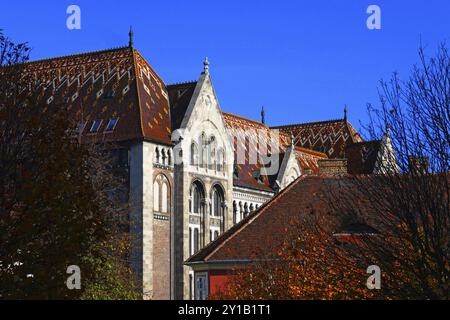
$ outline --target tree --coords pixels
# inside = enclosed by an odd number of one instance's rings
[[[226,299],[344,299],[365,298],[388,299],[449,299],[449,239],[450,206],[449,187],[450,61],[447,48],[441,45],[435,58],[427,58],[423,49],[419,50],[420,64],[415,66],[409,79],[402,82],[396,73],[389,82],[382,81],[380,88],[381,106],[377,109],[369,106],[370,123],[365,127],[369,139],[383,140],[381,148],[391,148],[377,162],[379,174],[347,176],[333,179],[336,183],[326,185],[325,199],[332,221],[320,216],[308,217],[304,215],[291,231],[286,230],[286,241],[276,256],[269,256],[262,247],[254,263],[234,271],[235,275],[222,292],[213,298]],[[371,265],[379,266],[382,274],[381,289],[369,291],[365,286],[368,275],[365,269]],[[351,225],[366,225],[371,230],[342,239],[334,233]]]
[[[375,296],[374,292],[367,290],[366,285],[367,276],[366,267],[359,258],[350,253],[354,244],[351,240],[340,240],[333,235],[333,229],[336,221],[318,213],[312,216],[306,215],[294,218],[286,229],[283,243],[274,255],[264,251],[264,248],[258,248],[257,253],[252,258],[253,262],[240,269],[233,270],[233,275],[224,288],[216,295],[209,298],[214,299],[265,300],[300,300],[311,299],[315,300],[330,299],[356,299],[371,298]]]
[[[389,137],[392,141],[394,157],[380,162],[382,175],[361,177],[355,176],[341,194],[331,193],[330,202],[334,204],[336,210],[349,213],[356,220],[365,221],[378,230],[379,236],[366,239],[361,247],[362,251],[366,258],[377,263],[381,267],[383,278],[383,290],[385,298],[408,299],[449,299],[449,246],[450,208],[449,204],[450,108],[450,60],[447,47],[442,43],[434,57],[427,57],[423,48],[419,49],[420,63],[413,67],[412,74],[407,80],[401,80],[398,74],[394,74],[390,81],[381,81],[380,90],[380,108],[369,107],[370,122],[366,127],[369,138],[378,139],[387,131]],[[370,215],[353,199],[362,195],[370,199]],[[394,159],[397,167],[391,167]]]
[[[47,104],[44,100],[45,91],[39,88],[39,79],[26,72],[29,49],[26,44],[15,44],[0,31],[0,182],[0,239],[1,243],[0,260],[0,297],[4,299],[74,299],[82,297],[119,298],[132,296],[133,284],[126,261],[126,253],[121,249],[125,243],[118,231],[117,217],[124,212],[124,204],[118,200],[122,186],[111,176],[112,160],[106,151],[107,146],[80,143],[75,130],[76,124],[72,123],[66,109],[59,105]],[[69,290],[66,285],[67,269],[72,264],[81,268],[81,290]],[[112,275],[115,282],[123,285],[123,292],[117,294],[93,295],[95,286],[110,286]],[[115,268],[112,273],[111,266]]]

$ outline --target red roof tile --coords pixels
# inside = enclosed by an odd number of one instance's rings
[[[257,258],[259,253],[263,251],[268,255],[276,253],[285,239],[286,232],[292,225],[294,218],[311,214],[320,215],[325,217],[333,212],[327,199],[326,195],[331,188],[339,188],[344,178],[312,176],[299,178],[271,200],[239,223],[224,233],[217,239],[188,259],[185,263],[246,260]]]

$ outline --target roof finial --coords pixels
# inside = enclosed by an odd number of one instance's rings
[[[294,147],[295,143],[295,138],[292,130],[291,132],[291,137],[290,135],[291,141],[291,146]]]
[[[132,48],[133,48],[133,38],[134,32],[133,34],[132,26],[130,26],[129,35],[129,47]]]
[[[345,105],[344,110],[344,121],[347,121],[347,105]]]
[[[386,134],[390,134],[390,123],[386,123]]]
[[[207,57],[205,57],[205,59],[203,63],[204,65],[204,72],[202,73],[206,74],[209,74],[209,61]]]
[[[265,123],[265,111],[264,106],[262,106],[261,113],[261,121],[264,125]]]

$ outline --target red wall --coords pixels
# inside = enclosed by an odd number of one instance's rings
[[[211,270],[208,272],[209,282],[209,295],[211,296],[215,296],[219,291],[224,289],[226,284],[230,279],[233,276],[231,271],[229,270]]]

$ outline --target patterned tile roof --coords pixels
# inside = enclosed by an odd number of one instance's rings
[[[250,163],[248,150],[258,150],[260,153],[266,150],[271,154],[278,155],[279,166],[282,162],[287,148],[291,143],[291,138],[286,132],[274,130],[260,122],[229,113],[223,113],[225,123],[231,137],[236,137],[233,145],[236,159],[236,153],[239,147],[246,151],[245,158],[245,163],[237,163],[237,170],[238,174],[234,180],[234,184],[240,186],[273,191],[276,174],[266,176],[262,176],[262,180],[255,179],[255,173],[264,172],[263,167],[261,163]],[[302,169],[310,168],[313,173],[318,173],[318,159],[327,157],[325,154],[297,146],[296,151],[297,158]],[[260,149],[263,145],[268,147]],[[276,150],[271,149],[276,146]]]
[[[119,48],[29,62],[24,65],[24,73],[31,75],[39,84],[42,89],[42,96],[48,104],[58,104],[65,105],[73,117],[74,123],[85,123],[82,133],[82,139],[90,141],[119,141],[143,138],[170,145],[170,114],[168,96],[163,81],[137,51],[128,47]],[[114,118],[119,120],[113,130],[106,131],[109,120]],[[90,129],[97,118],[101,123],[96,133],[91,133]]]
[[[295,138],[296,145],[302,147],[325,153],[327,154],[329,158],[345,158],[345,150],[347,145],[353,143],[362,142],[362,139],[358,133],[349,122],[344,119],[339,119],[337,120],[333,120],[300,124],[272,127],[272,129],[278,129],[290,135],[292,133]]]

